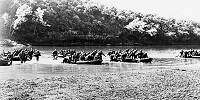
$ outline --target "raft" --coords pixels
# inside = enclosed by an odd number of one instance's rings
[[[200,56],[193,56],[185,57],[179,56],[182,58],[200,58]]]
[[[11,65],[11,61],[10,60],[0,59],[0,66],[7,66]]]
[[[58,53],[58,57],[64,58],[66,56],[59,54]]]
[[[20,57],[18,56],[14,56],[13,59],[13,61],[20,61]]]
[[[191,56],[193,57],[188,57],[191,58],[200,58],[200,56]]]
[[[78,61],[75,63],[73,64],[89,64],[98,65],[102,64],[102,60],[94,60],[90,61]]]
[[[137,63],[151,63],[153,59],[154,58],[143,58],[141,59],[124,59],[126,60],[121,62],[124,62]]]
[[[135,59],[128,58],[123,61],[119,60],[114,59],[116,60],[113,60],[111,61],[118,62],[118,61],[123,62],[136,63],[151,63],[153,59],[154,58],[149,58]]]

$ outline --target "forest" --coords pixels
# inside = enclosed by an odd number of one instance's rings
[[[21,43],[33,45],[54,45],[58,46],[77,45],[164,45],[187,44],[200,44],[200,24],[196,22],[192,21],[184,20],[179,20],[171,18],[166,18],[160,17],[156,15],[150,14],[143,14],[139,12],[135,12],[127,10],[120,10],[114,7],[107,7],[107,6],[98,4],[89,0],[8,0],[6,4],[5,3],[6,8],[1,11],[0,24],[0,30],[2,37],[10,39]]]

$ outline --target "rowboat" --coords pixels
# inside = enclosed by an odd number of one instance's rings
[[[189,58],[200,58],[200,56],[192,56]]]
[[[119,62],[117,61],[123,62],[136,63],[151,63],[153,59],[154,58],[144,58],[138,59],[140,58],[136,59],[127,58],[123,61],[119,60],[114,60],[112,61]]]
[[[11,65],[11,61],[10,60],[2,59],[1,57],[0,62],[0,66],[7,66]]]
[[[126,60],[121,62],[124,62],[137,63],[151,63],[153,59],[154,58],[142,58],[140,59],[124,59]]]
[[[18,56],[14,56],[13,59],[13,61],[20,61],[20,57]]]
[[[13,61],[21,61],[20,57],[18,56],[14,56],[13,59]],[[30,57],[27,57],[26,61],[30,61]]]
[[[73,64],[89,64],[98,65],[102,64],[102,60],[94,60],[90,61],[78,61]]]
[[[185,57],[179,56],[182,58],[200,58],[200,56],[191,56]]]
[[[139,62],[146,63],[151,63],[153,59],[154,58],[142,58],[144,59],[139,59]]]

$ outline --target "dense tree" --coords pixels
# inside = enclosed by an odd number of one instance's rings
[[[143,44],[181,44],[200,43],[200,25],[192,21],[187,21],[171,19],[167,19],[150,14],[145,15],[143,14],[130,11],[123,10],[119,10],[113,7],[111,8],[101,5],[94,3],[89,0],[81,1],[83,0],[8,0],[10,1],[6,4],[9,7],[3,11],[1,15],[0,21],[1,25],[0,28],[2,33],[4,37],[10,38],[18,41],[32,44],[37,45],[45,44],[46,45],[52,44],[57,45],[66,45],[75,44],[84,45],[82,44],[91,45],[96,45],[111,44],[116,45],[123,44],[130,45],[138,43]]]

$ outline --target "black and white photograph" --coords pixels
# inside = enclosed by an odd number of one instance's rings
[[[200,0],[0,0],[0,100],[200,100]]]

